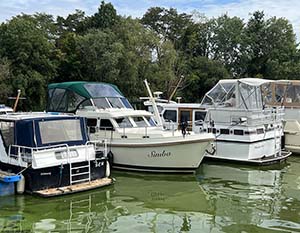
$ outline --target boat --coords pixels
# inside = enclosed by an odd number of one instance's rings
[[[204,158],[212,159],[253,164],[258,165],[267,165],[273,163],[284,161],[291,153],[282,149],[283,124],[284,108],[280,106],[270,106],[266,104],[272,93],[272,87],[273,81],[261,79],[249,78],[243,79],[234,79],[220,80],[204,97],[201,103],[181,103],[164,100],[156,96],[155,100],[158,108],[159,114],[166,129],[175,128],[180,128],[183,122],[187,122],[187,129],[195,133],[212,132],[215,136],[215,148],[212,154],[208,150]],[[152,103],[148,100],[143,103],[152,113]]]
[[[9,113],[13,113],[13,109],[12,108],[5,105],[4,104],[0,104],[0,115]]]
[[[269,96],[267,103],[272,106],[279,106],[284,107],[284,138],[285,148],[293,152],[293,153],[300,154],[300,80],[279,80],[272,83],[272,95]]]
[[[109,176],[109,166],[107,156],[107,148],[105,142],[101,145],[97,145],[89,140],[86,130],[85,119],[78,116],[54,115],[43,113],[15,113],[11,114],[0,115],[0,164],[1,170],[14,173],[21,176],[20,190],[30,193],[46,197],[73,193],[92,189],[111,184],[112,180]]]
[[[206,158],[254,164],[259,165],[266,165],[283,161],[292,153],[283,149],[282,148],[283,124],[284,108],[280,106],[273,107],[266,105],[266,100],[272,93],[271,86],[273,81],[269,80],[254,78],[245,78],[243,79],[234,79],[220,80],[204,97],[201,104],[206,109],[207,113],[203,124],[198,127],[202,130],[214,133],[216,140],[216,149],[214,154],[207,154]]]
[[[49,84],[48,89],[48,97],[47,112],[54,112],[74,113],[87,118],[87,122],[90,138],[95,141],[106,139],[108,142],[109,153],[114,168],[136,171],[161,172],[193,172],[197,169],[203,158],[206,150],[209,148],[214,139],[212,133],[190,134],[183,134],[178,130],[169,131],[165,130],[153,120],[153,115],[145,110],[134,110],[129,102],[116,86],[107,83],[85,82],[68,82],[64,83]]]

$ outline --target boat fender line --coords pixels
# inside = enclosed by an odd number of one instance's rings
[[[214,144],[211,144],[212,148],[212,151],[208,151],[210,150],[206,149],[205,152],[210,155],[214,155],[216,151],[216,148]]]
[[[21,173],[20,177],[21,175],[21,179],[16,183],[16,190],[17,194],[23,194],[25,191],[25,178]]]
[[[107,159],[106,164],[105,177],[109,177],[110,175],[110,164],[108,160]]]

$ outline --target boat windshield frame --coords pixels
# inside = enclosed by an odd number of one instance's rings
[[[207,107],[220,108],[229,108],[249,110],[254,109],[264,109],[265,107],[266,99],[269,98],[271,91],[270,80],[265,80],[246,78],[248,79],[242,79],[220,80],[210,91],[206,93],[200,105]]]

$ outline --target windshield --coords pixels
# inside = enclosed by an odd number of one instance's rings
[[[139,116],[140,117],[132,117],[132,118],[136,124],[138,128],[139,127],[147,127],[148,126],[146,122],[143,117]]]
[[[117,123],[120,128],[129,128],[133,127],[133,126],[127,117],[123,118],[119,118],[115,119]]]
[[[76,141],[83,140],[83,138],[79,119],[70,119],[66,120],[61,120],[43,121],[39,122],[39,126],[40,130],[42,144],[55,143],[65,142],[72,141]]]

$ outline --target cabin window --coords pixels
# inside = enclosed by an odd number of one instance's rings
[[[50,97],[51,101],[50,100],[51,106],[49,106],[49,111],[66,111],[66,103],[67,98],[66,91],[64,89],[60,89],[58,88],[51,92],[52,96]]]
[[[110,108],[110,106],[107,100],[105,99],[107,98],[96,98],[98,99],[93,99],[94,103],[97,107],[98,108],[103,108],[101,109]]]
[[[101,119],[100,122],[100,130],[108,130],[113,131],[114,129],[114,128],[110,120],[108,119]]]
[[[204,121],[206,116],[206,112],[204,111],[195,111],[195,116],[196,126],[198,121],[199,122]]]
[[[216,134],[216,128],[213,128],[212,131],[213,134]]]
[[[88,118],[87,121],[87,125],[89,129],[89,133],[94,133],[96,132],[97,120],[97,119],[92,118]]]
[[[80,120],[78,119],[69,119],[67,120],[61,120],[41,121],[39,122],[39,126],[42,144],[55,143],[65,142],[72,141],[76,141],[83,140],[83,137],[81,129]]]
[[[230,133],[229,129],[220,129],[220,134],[229,134]]]
[[[264,129],[262,128],[260,128],[256,130],[257,134],[263,134],[264,133]]]
[[[119,118],[115,119],[117,123],[120,128],[129,128],[133,127],[133,126],[127,117],[125,118]]]
[[[2,138],[6,147],[7,146],[14,144],[14,122],[0,122],[1,134],[2,132]]]
[[[152,117],[145,117],[147,121],[148,121],[151,126],[156,126],[156,124],[154,120],[153,121]]]
[[[148,111],[152,113],[154,113],[153,106],[151,105],[152,106],[148,106],[147,112]],[[159,106],[157,106],[158,111],[160,114],[163,110],[163,107]],[[170,110],[165,110],[168,111]]]
[[[138,128],[139,127],[147,127],[148,126],[143,117],[132,117],[132,118],[136,124]]]
[[[121,98],[121,100],[124,106],[127,108],[133,109],[133,108],[129,102],[126,98]]]
[[[244,135],[244,130],[234,130],[234,135]]]
[[[163,115],[163,116],[166,122],[167,121],[177,122],[177,111],[175,110],[166,110]]]
[[[113,108],[124,108],[124,106],[120,99],[118,98],[107,98],[107,99]]]
[[[74,112],[76,111],[78,106],[84,99],[85,98],[72,91],[71,91],[69,92],[68,93],[68,98],[67,105],[68,103],[67,111],[70,112]]]

